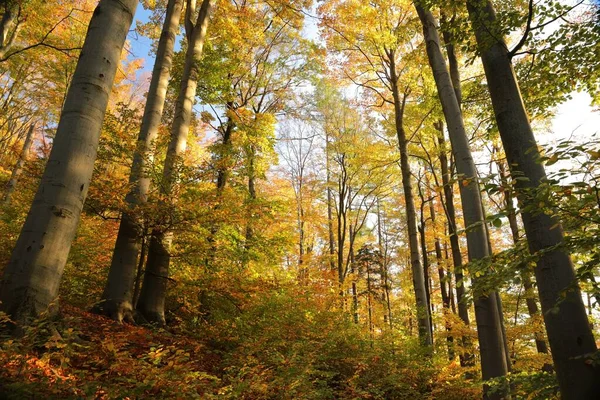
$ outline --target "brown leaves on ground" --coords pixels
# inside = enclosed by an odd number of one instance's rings
[[[189,337],[175,329],[169,330],[153,330],[146,327],[119,324],[102,316],[95,315],[70,306],[62,306],[62,319],[55,323],[40,321],[27,330],[24,338],[18,341],[8,340],[2,343],[0,351],[0,365],[5,365],[0,371],[0,391],[7,399],[38,398],[50,399],[85,398],[91,399],[164,398],[183,399],[209,396],[218,390],[220,379],[214,375],[220,360],[206,348],[202,341]],[[51,334],[55,325],[60,335]]]

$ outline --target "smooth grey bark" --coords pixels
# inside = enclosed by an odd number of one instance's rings
[[[455,40],[452,32],[446,29],[442,29],[442,35],[447,54],[449,71],[452,83],[458,103],[460,108],[462,105],[462,88],[460,76],[460,71],[454,43]],[[448,20],[442,10],[442,25],[452,24],[456,20],[454,15]]]
[[[7,53],[13,46],[17,38],[23,22],[20,17],[21,11],[21,4],[17,1],[5,1],[4,8],[4,12],[0,21],[0,60],[4,59]]]
[[[509,186],[508,180],[508,176],[505,165],[502,161],[496,159],[496,163],[502,186],[504,188],[503,192],[504,196],[505,208],[514,245],[517,245],[520,240],[520,236],[516,212],[513,203],[513,197],[512,190]],[[539,313],[538,307],[535,299],[536,295],[531,278],[531,272],[527,270],[527,266],[523,265],[519,271],[525,291],[525,302],[531,319],[535,319]],[[549,353],[543,332],[537,331],[533,333],[538,353]]]
[[[448,226],[448,232],[455,278],[456,282],[456,299],[458,314],[460,318],[466,326],[470,326],[469,307],[465,293],[465,286],[466,282],[463,273],[463,263],[458,236],[458,231],[456,223],[456,216],[454,204],[454,196],[451,181],[451,168],[449,168],[446,152],[446,142],[444,136],[443,122],[439,121],[436,125],[436,129],[439,131],[438,138],[438,142],[440,146],[440,152],[439,157],[441,168],[445,210]],[[459,354],[461,365],[462,367],[474,365],[475,360],[473,354],[471,353],[472,343],[468,336],[461,337],[462,347],[467,350]]]
[[[61,115],[52,149],[40,183],[10,261],[5,269],[0,288],[0,306],[16,323],[23,323],[47,310],[50,304],[55,302],[64,269],[90,183],[102,124],[122,49],[137,6],[137,0],[101,0],[93,13],[82,50]]]
[[[479,2],[467,1],[467,7],[480,51],[497,124],[519,201],[523,210],[522,217],[530,252],[538,257],[535,273],[548,337],[562,398],[566,400],[595,398],[600,391],[600,368],[586,364],[586,356],[598,350],[590,327],[570,256],[561,246],[564,240],[562,227],[557,219],[537,208],[537,201],[532,194],[547,178],[520,91],[506,44],[502,38],[491,34],[490,30],[496,23],[495,11],[490,1]]]
[[[450,140],[460,181],[460,193],[466,230],[469,261],[479,260],[492,254],[489,247],[476,168],[471,154],[460,108],[441,48],[435,20],[431,12],[418,3],[414,3],[422,23],[427,53],[445,118],[447,123]],[[477,328],[480,350],[483,379],[489,379],[506,375],[508,371],[508,361],[506,357],[499,304],[496,292],[478,294],[474,300]],[[489,394],[484,388],[484,396],[490,399],[499,399],[505,396],[504,390]]]
[[[417,317],[419,336],[422,345],[430,347],[433,343],[431,335],[431,330],[429,314],[430,313],[426,296],[426,282],[419,252],[419,244],[416,217],[416,211],[411,180],[411,170],[409,162],[408,147],[408,143],[403,122],[404,107],[408,93],[401,96],[398,84],[399,84],[395,62],[395,54],[391,49],[387,54],[390,64],[389,68],[390,76],[390,81],[394,103],[394,109],[395,125],[401,159],[400,161],[403,189],[404,193],[408,235],[409,239],[410,259],[417,311]]]
[[[11,200],[12,194],[14,193],[19,178],[22,173],[25,163],[29,154],[29,151],[33,141],[35,128],[36,126],[35,122],[32,122],[29,127],[26,135],[23,147],[18,160],[11,174],[11,177],[7,185],[6,191],[3,199],[4,205],[9,205]]]
[[[136,275],[136,266],[140,254],[143,226],[143,221],[139,220],[133,212],[136,206],[146,203],[151,181],[147,171],[152,162],[153,156],[153,145],[157,136],[163,112],[173,58],[175,41],[179,29],[183,0],[169,0],[160,38],[158,44],[153,71],[139,134],[137,140],[137,148],[134,154],[129,180],[131,188],[125,199],[128,209],[123,212],[113,253],[107,282],[99,304],[94,309],[120,322],[124,320],[133,321],[133,288]]]
[[[203,0],[199,12],[196,23],[191,30],[188,30],[188,45],[179,93],[176,102],[173,124],[171,130],[171,138],[164,163],[161,188],[161,193],[172,202],[172,190],[178,178],[178,167],[187,145],[187,137],[189,133],[192,116],[192,109],[195,98],[199,72],[197,60],[201,57],[209,21],[209,15],[212,4],[212,0]],[[146,321],[162,325],[166,323],[164,310],[170,262],[170,250],[173,233],[166,229],[154,229],[151,237],[145,274],[137,308]]]

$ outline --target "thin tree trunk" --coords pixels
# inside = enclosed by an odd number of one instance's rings
[[[252,209],[256,203],[257,197],[255,182],[254,163],[255,153],[254,149],[250,149],[248,156],[250,158],[249,163],[248,190],[248,199],[249,201],[248,206],[245,238],[244,251],[245,253],[243,262],[246,266],[249,261],[250,253],[254,236],[253,222]]]
[[[418,192],[420,199],[420,213],[419,211],[420,222],[418,226],[423,264],[423,271],[426,284],[426,296],[429,312],[429,316],[430,334],[433,341],[433,334],[434,328],[432,319],[433,307],[431,300],[431,283],[430,270],[428,253],[426,239],[426,224],[424,210],[426,201],[423,194],[421,186],[419,181],[418,186]]]
[[[353,247],[351,244],[349,251],[350,261],[350,265],[352,276],[352,285],[351,289],[352,293],[352,311],[355,325],[359,323],[359,304],[358,300],[357,279],[358,274],[359,276],[359,271],[356,270],[354,252]],[[351,223],[350,228],[350,242],[352,243],[354,234],[353,227]]]
[[[152,147],[157,136],[163,112],[173,58],[173,51],[183,6],[183,0],[170,0],[167,5],[167,10],[160,38],[158,44],[154,66],[140,130],[137,141],[137,147],[133,160],[129,181],[131,189],[125,198],[128,209],[123,212],[114,249],[107,282],[99,304],[94,310],[120,322],[124,320],[133,321],[133,288],[136,275],[136,263],[139,258],[142,238],[141,232],[143,222],[132,213],[136,206],[146,203],[150,185],[150,178],[146,171],[152,162],[153,156]]]
[[[495,11],[490,1],[481,3],[468,0],[467,6],[479,47],[498,128],[513,178],[516,182],[517,197],[522,205],[523,210],[522,217],[531,254],[539,255],[535,272],[548,337],[563,400],[595,398],[600,389],[600,368],[586,364],[586,355],[593,353],[597,350],[569,254],[560,248],[545,250],[564,243],[562,227],[557,219],[538,209],[537,201],[531,193],[547,179],[544,168],[540,161],[540,155],[520,92],[506,44],[502,39],[491,34],[489,27],[496,24]]]
[[[29,151],[33,141],[36,123],[32,122],[29,127],[20,156],[12,172],[11,177],[7,185],[7,186],[4,198],[4,205],[9,205],[11,201],[12,194],[14,193],[19,178],[22,173],[24,165],[27,160],[29,153]]]
[[[467,235],[468,252],[470,261],[482,259],[491,254],[485,227],[485,223],[476,168],[471,153],[459,105],[441,49],[435,21],[430,11],[415,3],[423,28],[429,62],[432,69],[444,115],[447,123],[450,139],[458,173],[461,177],[460,188],[461,200]],[[496,292],[476,295],[474,301],[478,335],[480,347],[482,374],[485,380],[506,375],[508,371],[508,362],[505,351],[500,311]],[[502,399],[506,393],[507,387],[491,394],[484,386],[484,396],[490,399]]]
[[[140,253],[134,285],[134,289],[132,301],[133,308],[136,308],[139,297],[142,281],[147,252],[147,245],[145,236],[142,236],[141,247]]]
[[[371,340],[373,340],[373,334],[374,330],[372,314],[373,314],[372,305],[372,293],[371,278],[369,264],[368,258],[366,263],[367,283],[367,296],[368,318],[368,327],[370,335]]]
[[[45,311],[51,303],[55,302],[64,269],[90,183],[103,119],[123,46],[137,6],[137,0],[101,0],[94,11],[60,119],[51,153],[36,194],[9,263],[5,269],[0,288],[1,310],[6,312],[17,323],[25,322]]]
[[[408,93],[405,93],[402,99],[398,86],[398,80],[395,63],[395,55],[393,51],[389,51],[388,58],[390,62],[390,68],[389,66],[394,103],[395,124],[398,140],[401,159],[401,171],[405,202],[411,265],[417,312],[417,316],[420,340],[422,345],[429,346],[433,345],[431,334],[431,330],[429,314],[429,309],[426,296],[426,283],[421,262],[421,258],[419,252],[419,246],[414,198],[411,180],[411,171],[409,162],[408,145],[403,123],[404,106]]]
[[[451,292],[451,285],[448,291],[446,285],[447,278],[445,273],[441,242],[440,238],[435,231],[436,223],[436,217],[435,206],[432,198],[430,202],[430,216],[435,235],[435,244],[434,242],[440,288],[444,312],[444,317],[447,334],[448,356],[450,361],[455,358],[454,347],[454,340],[451,331],[451,326],[448,320],[448,317],[451,312],[450,308],[451,304],[449,292]]]
[[[383,232],[382,226],[383,224],[383,216],[381,215],[380,202],[379,198],[377,198],[377,218],[378,240],[378,244],[379,250],[382,256],[382,262],[381,269],[382,267],[383,286],[387,312],[387,321],[389,325],[390,329],[393,329],[393,325],[391,303],[390,292],[389,273],[388,266],[387,247],[387,243],[384,247]],[[386,319],[384,316],[384,320]]]
[[[179,94],[176,103],[173,123],[171,131],[171,139],[166,156],[163,171],[161,193],[173,203],[172,190],[178,178],[178,168],[187,144],[187,137],[189,133],[193,107],[199,73],[197,61],[201,57],[208,24],[211,5],[211,0],[203,0],[196,23],[188,37],[188,45]],[[147,321],[164,325],[165,321],[164,307],[167,287],[170,259],[170,250],[173,234],[168,229],[155,229],[152,234],[144,280],[137,309]]]
[[[222,148],[221,161],[222,165],[220,165],[218,169],[217,180],[217,189],[220,196],[226,185],[229,178],[230,168],[229,162],[223,163],[223,158],[227,158],[230,156],[226,153],[230,152],[232,136],[234,127],[234,121],[229,117],[228,117],[223,134]],[[226,111],[233,111],[233,102],[227,102],[226,107]]]
[[[335,264],[334,259],[336,250],[335,246],[333,224],[333,203],[331,187],[331,172],[329,152],[329,136],[326,130],[325,156],[326,160],[326,168],[327,202],[328,233],[329,245],[329,250],[330,266],[332,271],[336,270],[335,269]]]

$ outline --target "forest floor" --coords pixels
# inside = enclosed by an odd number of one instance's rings
[[[211,351],[202,340],[190,337],[178,330],[177,326],[167,329],[157,329],[118,323],[102,316],[96,315],[68,305],[62,305],[59,321],[53,324],[43,322],[28,330],[22,340],[5,342],[0,355],[0,399],[60,399],[83,398],[90,399],[127,398],[201,398],[218,394],[220,357]],[[58,324],[57,329],[47,329],[51,325]]]
[[[276,309],[268,312],[263,308],[245,310],[233,325],[228,319],[214,323],[184,322],[176,316],[165,329],[120,323],[62,302],[59,314],[51,318],[43,316],[25,330],[24,335],[17,340],[6,336],[0,340],[0,399],[228,399],[301,399],[310,400],[337,399],[467,400],[480,398],[481,382],[464,378],[465,371],[456,360],[448,364],[442,345],[440,356],[433,360],[423,356],[416,340],[409,338],[391,348],[365,340],[353,322],[326,312],[309,314],[300,309],[296,299],[295,308],[285,302],[285,313],[271,302],[268,307]]]

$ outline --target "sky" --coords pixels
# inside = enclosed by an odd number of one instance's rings
[[[538,128],[535,135],[539,144],[545,146],[555,144],[562,140],[569,139],[581,141],[600,131],[600,111],[595,111],[591,106],[591,97],[586,93],[572,93],[572,99],[565,102],[558,107],[549,129]],[[136,34],[133,28],[128,37],[130,42],[132,57],[145,59],[144,66],[138,74],[149,78],[153,67],[154,57],[150,52],[152,41],[147,38]],[[313,18],[307,17],[304,33],[309,37],[315,39],[319,37],[316,22]],[[134,21],[148,21],[151,12],[146,10],[140,5],[137,9]],[[179,49],[179,42],[175,45]]]

